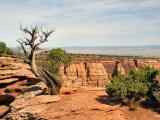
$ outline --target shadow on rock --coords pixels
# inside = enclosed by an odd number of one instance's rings
[[[10,104],[13,100],[14,102],[15,97],[11,95],[9,95],[3,94],[5,95],[0,95],[0,105],[5,104]]]
[[[0,88],[4,88],[8,86],[16,83],[17,82],[25,80],[27,78],[24,76],[19,76],[21,77],[17,78],[17,80],[7,83],[0,83]]]
[[[140,106],[138,106],[146,109],[149,109],[153,111],[158,113],[159,115],[160,113],[160,104],[157,103],[157,102],[149,100],[146,100],[142,101],[138,103]],[[122,105],[120,100],[115,98],[111,98],[110,96],[104,95],[102,96],[98,96],[96,99],[97,101],[103,104],[110,105],[117,105],[121,104],[123,107],[123,105],[127,106],[129,105],[127,105],[123,103],[122,102]]]
[[[147,109],[151,109],[151,110],[160,114],[160,104],[154,101],[150,100],[145,100],[147,101],[143,101],[139,104],[144,108]]]
[[[103,104],[112,105],[116,105],[120,104],[120,100],[115,98],[112,98],[106,95],[102,95],[104,96],[98,96],[96,99],[97,101]]]

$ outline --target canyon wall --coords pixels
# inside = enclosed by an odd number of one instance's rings
[[[60,71],[59,73],[65,82],[67,84],[76,86],[94,86],[99,87],[104,86],[111,81],[112,77],[128,73],[131,69],[138,69],[140,66],[145,65],[152,66],[150,67],[160,68],[160,60],[129,60],[131,59],[118,60],[114,59],[116,60],[105,60],[96,62],[84,61],[74,61],[71,65],[67,67],[61,66]]]
[[[134,69],[138,69],[142,66],[145,65],[157,68],[159,69],[160,67],[160,59],[158,58],[147,58],[135,56],[110,56],[104,55],[84,54],[73,54],[71,55],[72,59],[72,64],[67,67],[61,66],[60,69],[59,73],[60,75],[63,79],[65,84],[69,85],[78,86],[97,86],[99,87],[104,86],[110,82],[113,76],[115,76],[122,75],[127,73],[131,70]],[[48,53],[49,52],[41,52],[41,54],[39,54],[38,53],[37,58],[40,58],[38,62],[42,61],[41,59],[45,59]]]

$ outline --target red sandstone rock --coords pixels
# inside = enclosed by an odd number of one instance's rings
[[[40,111],[43,109],[44,109],[45,104],[51,103],[53,102],[57,102],[61,100],[60,96],[56,96],[44,95],[39,95],[41,96],[36,96],[32,98],[26,100],[22,98],[18,98],[10,105],[15,109],[21,109],[21,113],[22,112],[32,111],[33,113],[33,107],[36,106],[34,111],[34,113],[38,113],[36,112]],[[37,109],[39,108],[36,109],[36,108],[38,105],[42,105],[41,108],[42,106],[41,110]],[[31,109],[27,106],[32,106]]]
[[[77,63],[76,65],[77,73],[77,77],[85,80],[87,76],[87,71],[86,67],[84,63]]]
[[[4,116],[5,114],[9,112],[9,107],[4,105],[1,105],[0,108],[0,118]]]
[[[25,93],[18,96],[15,101],[11,104],[12,108],[11,114],[13,114],[12,119],[32,119],[34,113],[36,113],[36,117],[40,117],[39,119],[48,119],[48,120],[52,119],[67,120],[65,119],[76,120],[74,119],[80,120],[97,119],[95,120],[101,119],[125,120],[131,119],[140,120],[148,119],[153,120],[159,120],[160,116],[157,113],[147,109],[141,108],[134,112],[128,111],[128,108],[122,107],[116,107],[118,108],[113,110],[114,106],[108,105],[106,102],[107,97],[104,88],[96,88],[81,87],[77,88],[72,88],[62,89],[61,94],[58,96],[40,95],[44,93],[42,89],[38,90],[36,89],[32,91],[28,91]],[[90,63],[86,63],[86,61],[73,63],[70,68],[64,68],[64,71],[62,71],[68,81],[67,76],[73,78],[74,82],[81,82],[86,79],[89,85],[97,85],[98,80],[99,84],[105,85],[106,83],[103,82],[112,72],[115,68],[115,60],[111,61],[101,61],[97,63],[96,62]],[[14,73],[14,74],[21,75],[32,76],[29,71],[27,67],[23,69],[25,65],[24,63],[16,64],[17,62],[13,59],[9,58],[9,60],[5,60],[11,65],[6,65],[2,75]],[[126,61],[127,62],[122,62],[119,70],[123,73],[127,68],[129,71],[132,66],[134,67],[134,62]],[[160,63],[155,61],[154,62],[150,61],[142,61],[143,64],[154,65],[158,67]],[[3,95],[0,100],[4,101],[9,99]],[[0,109],[0,113],[4,114],[6,109]],[[24,83],[20,81],[15,83],[20,85]],[[11,87],[16,87],[16,85],[12,84]],[[11,66],[15,68],[11,70]],[[5,71],[9,68],[9,72]],[[3,84],[6,81],[2,81]],[[5,110],[2,113],[1,110]],[[6,98],[4,99],[2,100],[2,98]],[[9,88],[9,86],[6,87]]]
[[[133,69],[137,69],[141,66],[144,65],[148,65],[156,68],[160,68],[160,61],[156,60],[137,60],[125,59],[121,61],[118,61],[117,66],[116,63],[116,59],[113,60],[111,60],[99,61],[98,63],[94,62],[90,63],[85,61],[79,61],[71,64],[69,67],[65,68],[62,66],[60,69],[60,74],[64,80],[67,85],[79,86],[83,85],[84,86],[88,85],[93,86],[104,86],[108,83],[109,83],[112,78],[112,75],[116,69],[117,73],[117,75],[121,75],[127,73],[131,70]]]

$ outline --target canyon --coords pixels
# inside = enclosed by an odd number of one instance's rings
[[[70,84],[68,85],[79,86],[86,86],[103,87],[109,83],[111,81],[112,77],[120,75],[126,74],[132,70],[133,69],[138,69],[142,66],[148,66],[153,67],[159,69],[160,67],[160,60],[158,59],[137,59],[139,60],[131,59],[126,59],[128,58],[120,59],[114,58],[110,59],[106,57],[107,58],[100,59],[96,61],[92,59],[93,60],[89,60],[83,59],[75,60],[67,67],[61,66],[60,69],[59,73],[65,82],[66,83]]]
[[[116,76],[121,74],[125,74],[133,68],[137,69],[143,65],[148,65],[152,66],[156,68],[160,68],[160,63],[158,59],[135,60],[131,59],[123,59],[123,61],[118,59],[113,59],[87,60],[89,59],[74,60],[71,65],[67,67],[61,66],[60,74],[64,79],[63,86],[61,90],[59,95],[51,96],[47,94],[46,89],[47,89],[44,83],[39,81],[30,70],[30,67],[21,60],[16,58],[8,57],[0,57],[0,115],[0,119],[5,120],[17,120],[21,119],[30,120],[30,119],[37,120],[43,119],[48,120],[64,120],[68,119],[73,120],[77,119],[78,120],[99,119],[104,120],[108,119],[119,120],[126,120],[130,119],[139,120],[147,119],[154,120],[159,120],[159,108],[155,110],[147,109],[140,107],[135,111],[129,111],[127,107],[117,105],[112,103],[110,99],[106,94],[104,86],[111,81],[112,76]]]

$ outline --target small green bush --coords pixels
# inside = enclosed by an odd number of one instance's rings
[[[5,54],[12,55],[14,54],[12,50],[11,49],[7,47],[6,50]]]
[[[13,55],[13,51],[9,48],[8,48],[4,42],[0,42],[0,54],[4,54]]]
[[[60,48],[55,48],[51,50],[49,54],[49,57],[52,61],[53,62],[57,64],[61,64],[59,65],[63,64],[65,66],[69,65],[71,62],[71,57],[69,53],[68,53],[64,50]]]
[[[37,58],[38,59],[42,61],[38,64],[38,65],[48,70],[52,73],[54,74],[58,74],[59,73],[59,69],[61,65],[65,66],[66,68],[69,64],[70,66],[71,60],[71,55],[64,50],[60,48],[54,48],[54,50],[53,48],[45,59]]]
[[[120,99],[122,103],[127,101],[127,102],[130,106],[135,103],[139,101],[140,99],[141,98],[146,96],[150,94],[149,98],[150,97],[152,93],[152,97],[154,92],[153,93],[153,88],[155,88],[155,79],[154,79],[158,73],[158,70],[154,69],[155,68],[148,67],[144,66],[146,67],[143,67],[138,70],[132,70],[129,74],[125,75],[123,75],[116,77],[113,78],[110,84],[106,86],[106,92],[107,92],[109,96],[114,97]],[[156,94],[157,96],[157,91]]]
[[[6,50],[7,47],[5,43],[4,42],[0,42],[0,54],[4,54]]]
[[[71,62],[71,57],[69,53],[68,53],[64,50],[60,48],[55,48],[51,50],[48,57],[49,57],[50,62],[52,67],[51,69],[52,73],[58,73],[59,71],[59,69],[61,65],[68,66]]]

